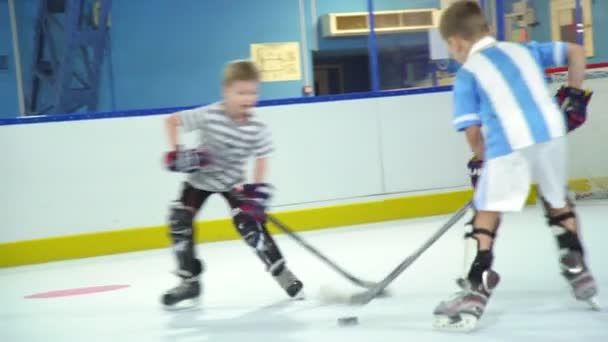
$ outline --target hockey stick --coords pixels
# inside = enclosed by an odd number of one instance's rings
[[[377,283],[366,281],[356,277],[339,266],[303,239],[291,229],[276,218],[270,214],[266,214],[267,219],[304,248],[323,261],[331,268],[354,284],[368,289],[377,286]],[[238,201],[242,201],[246,200],[243,195],[236,191],[230,191],[230,196]]]
[[[346,271],[316,249],[304,240],[297,234],[287,226],[273,216],[267,215],[268,220],[276,226],[282,231],[286,234],[293,239],[304,248],[320,259],[335,271],[356,285],[370,289],[372,289],[378,286],[378,283],[371,282],[363,280],[354,276],[350,273]],[[380,293],[386,286],[379,291]]]
[[[354,284],[368,289],[376,287],[379,284],[363,280],[354,276],[332,261],[304,240],[287,226],[277,219],[269,214],[266,214],[267,219],[282,231],[297,242],[304,248],[323,261],[331,268]],[[233,189],[227,193],[230,197],[237,201],[242,201],[246,200],[243,194]],[[214,179],[224,186],[226,185],[219,177],[215,176]],[[385,293],[384,288],[377,294]]]
[[[390,273],[380,282],[374,287],[364,292],[356,294],[350,296],[348,301],[350,304],[365,305],[375,298],[393,281],[430,247],[446,232],[460,220],[466,213],[468,209],[472,206],[472,202],[469,201],[457,212],[432,236],[419,248],[414,253],[409,256]]]

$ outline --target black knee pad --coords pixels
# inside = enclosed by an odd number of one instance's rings
[[[557,236],[558,245],[560,250],[566,249],[572,251],[577,251],[584,255],[583,248],[578,235],[566,230],[566,232]]]
[[[493,261],[493,254],[492,250],[478,250],[477,254],[469,272],[468,279],[473,283],[478,284],[482,282],[482,276],[483,272],[491,268]]]
[[[466,238],[470,238],[477,239],[475,235],[484,235],[488,236],[493,239],[497,238],[496,237],[496,233],[489,230],[490,229],[473,227],[471,231],[466,233],[465,233],[464,237]]]
[[[239,233],[250,247],[252,247],[266,266],[267,270],[273,274],[273,275],[278,274],[282,271],[284,263],[282,255],[272,237],[267,231],[263,223],[256,221],[252,216],[242,213],[238,213],[233,217],[233,221]]]
[[[564,228],[566,227],[563,223],[563,222],[571,218],[577,220],[575,212],[571,211],[555,216],[549,216],[547,213],[547,224],[550,226],[558,226]]]
[[[194,248],[193,224],[194,214],[188,209],[178,207],[172,209],[169,220],[170,230],[170,235],[172,240],[173,248],[178,264],[178,275],[185,277],[189,277],[196,276],[202,272],[202,262],[196,258]]]
[[[547,224],[552,228],[553,233],[557,239],[558,247],[561,250],[577,251],[584,255],[583,247],[577,234],[567,229],[563,222],[569,219],[573,219],[576,221],[575,226],[579,226],[578,220],[574,208],[574,204],[568,197],[566,200],[567,204],[570,208],[570,211],[564,213],[559,215],[553,216],[550,215],[550,211],[551,207],[545,199],[541,197],[547,220]]]
[[[501,223],[501,217],[499,217],[493,230],[483,227],[475,226],[475,220],[477,216],[477,211],[476,210],[473,218],[466,224],[471,226],[471,230],[465,233],[464,238],[474,240],[476,243],[476,254],[475,258],[471,264],[468,273],[467,279],[474,284],[482,284],[482,276],[485,271],[491,268],[493,261],[493,253],[492,251],[498,230]],[[478,235],[484,235],[489,237],[492,239],[489,250],[480,250]],[[464,255],[467,255],[466,250]]]
[[[494,232],[490,230],[485,228],[477,227],[473,226],[472,220],[471,222],[467,223],[467,225],[471,225],[471,230],[467,232],[465,232],[464,236],[465,240],[470,239],[474,240],[477,244],[477,250],[479,250],[479,240],[477,236],[480,235],[485,235],[491,238],[492,238],[492,246],[493,246],[495,238],[496,238],[496,232],[498,229],[498,225],[495,229]],[[500,224],[500,221],[497,223]]]
[[[582,245],[579,238],[577,234],[565,228],[565,226],[562,222],[567,219],[576,218],[575,214],[572,212],[567,212],[567,213],[553,217],[548,218],[549,224],[552,228],[553,233],[557,240],[559,250],[563,250],[578,251],[583,255],[584,253]],[[578,226],[578,221],[575,225]]]
[[[194,215],[190,210],[181,208],[173,208],[169,218],[170,234],[175,243],[176,242],[187,240],[191,240],[193,235],[193,223]]]
[[[563,221],[564,221],[570,218],[577,220],[575,211],[574,210],[575,204],[568,198],[566,198],[566,204],[571,209],[567,212],[556,216],[551,216],[551,209],[555,208],[552,208],[548,201],[541,197],[541,201],[543,205],[544,212],[547,219],[547,224],[550,226],[557,226],[565,228]],[[577,224],[578,226],[578,221]]]
[[[542,203],[545,214],[546,217],[549,218],[549,214],[551,209],[553,209],[550,204],[544,197],[540,196],[541,203]],[[566,196],[565,201],[567,205],[572,211],[575,207],[575,203],[570,197]]]
[[[478,214],[476,209],[472,217],[469,221],[464,224],[471,227],[471,231],[465,233],[464,238],[471,238],[476,239],[475,234],[480,234],[489,236],[494,239],[496,237],[496,233],[501,223],[501,217],[499,216],[497,220],[495,228],[493,232],[485,228],[475,227],[475,221]]]
[[[247,243],[248,245],[257,250],[264,250],[266,246],[266,236],[267,234],[263,225],[255,220],[249,215],[243,213],[239,213],[233,217],[233,223],[237,228],[239,233]]]

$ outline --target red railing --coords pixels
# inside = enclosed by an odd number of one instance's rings
[[[563,67],[559,67],[551,68],[546,69],[545,71],[547,74],[551,74],[561,72],[566,72],[568,69],[567,65]],[[604,62],[602,63],[587,64],[586,68],[587,69],[608,68],[608,62]]]

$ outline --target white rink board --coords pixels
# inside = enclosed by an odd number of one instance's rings
[[[0,191],[2,225],[0,229],[0,242],[6,242],[128,228],[159,225],[165,223],[168,203],[177,196],[181,176],[164,171],[161,166],[161,156],[167,147],[162,115],[125,118],[19,125],[0,126],[0,144],[4,161],[0,165]],[[272,130],[276,151],[271,161],[269,179],[277,188],[274,206],[299,205],[303,207],[318,207],[331,200],[357,201],[364,197],[432,189],[441,190],[468,186],[466,162],[470,156],[464,137],[451,128],[451,92],[424,94],[328,102],[261,107],[257,112]],[[607,133],[608,129],[608,77],[587,80],[585,85],[595,91],[590,107],[589,122],[571,136],[571,178],[608,175]],[[228,217],[228,210],[221,199],[212,197],[199,219]],[[190,135],[188,141],[193,142],[195,137]]]

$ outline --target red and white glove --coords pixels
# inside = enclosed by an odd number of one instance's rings
[[[239,209],[243,212],[252,216],[258,222],[266,222],[266,212],[274,191],[274,187],[267,183],[254,183],[252,184],[246,184],[240,189],[233,189],[233,196],[238,202]]]
[[[210,164],[211,159],[208,153],[204,151],[196,149],[183,149],[180,145],[176,150],[167,152],[164,157],[164,163],[166,168],[171,171],[176,172],[192,173]]]
[[[568,132],[572,131],[581,126],[586,121],[587,113],[587,106],[592,96],[593,92],[589,90],[584,90],[566,86],[562,86],[556,93],[555,97],[561,109],[565,116]]]

